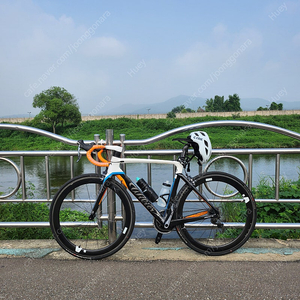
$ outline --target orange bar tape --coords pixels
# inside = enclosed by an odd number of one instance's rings
[[[99,167],[107,167],[109,166],[110,162],[104,159],[101,154],[105,148],[105,146],[103,145],[94,145],[91,149],[87,151],[86,155],[89,161],[93,164]],[[92,155],[91,155],[94,150],[96,150],[97,149],[101,149],[98,154],[98,158],[99,158],[101,162],[99,162],[93,159]]]

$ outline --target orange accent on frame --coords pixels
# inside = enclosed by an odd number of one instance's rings
[[[185,218],[190,218],[199,217],[204,215],[208,213],[208,211],[205,211],[201,212],[194,214],[184,217]]]
[[[100,205],[103,199],[107,189],[106,189],[104,193],[103,194],[102,198],[100,200],[98,205]]]
[[[125,181],[122,177],[121,175],[116,175],[116,176],[126,188],[127,189],[128,189],[127,185]]]

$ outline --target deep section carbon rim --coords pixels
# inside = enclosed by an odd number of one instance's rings
[[[86,174],[77,177],[69,181],[58,191],[53,200],[50,210],[50,224],[54,237],[64,250],[77,257],[89,259],[99,259],[111,255],[120,249],[126,243],[130,236],[134,227],[135,217],[134,207],[127,191],[120,183],[113,179],[107,179],[106,184],[107,188],[94,220],[89,220],[89,216],[91,212],[103,180],[96,174]],[[110,202],[108,198],[112,199]]]
[[[177,218],[203,217],[203,219],[197,221],[185,223],[184,225],[177,226],[177,232],[182,239],[188,246],[197,251],[207,255],[221,255],[231,253],[240,247],[247,241],[254,229],[256,220],[256,208],[254,199],[248,187],[239,179],[231,175],[220,172],[208,172],[201,176],[199,175],[194,178],[197,187],[204,198],[212,203],[217,209],[219,213],[219,217],[212,217],[212,211],[208,205],[187,185],[183,186],[178,195],[178,201]]]

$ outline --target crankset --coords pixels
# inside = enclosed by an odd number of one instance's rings
[[[163,234],[167,234],[171,232],[172,230],[172,228],[168,227],[169,228],[165,228],[163,223],[154,218],[153,225],[154,223],[154,228],[156,229],[158,233],[156,237],[155,242],[157,244],[159,243],[161,239]],[[165,211],[161,211],[160,213],[163,217],[164,212]]]
[[[171,232],[172,231],[172,227],[171,229],[169,228],[164,228],[164,224],[160,223],[157,219],[154,218],[154,223],[153,221],[154,227],[159,233],[163,234],[167,234]]]

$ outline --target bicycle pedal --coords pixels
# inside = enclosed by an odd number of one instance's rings
[[[156,237],[155,242],[157,244],[161,241],[162,235],[161,233],[158,233]]]

